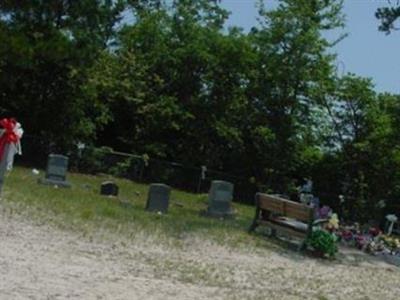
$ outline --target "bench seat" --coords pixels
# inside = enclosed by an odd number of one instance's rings
[[[266,226],[272,230],[272,235],[275,235],[277,230],[287,235],[302,239],[303,241],[301,244],[300,249],[304,249],[306,244],[305,243],[308,237],[311,233],[314,219],[314,212],[312,208],[304,204],[295,202],[275,196],[260,193],[256,193],[256,211],[254,219],[249,229],[249,233],[253,231],[259,226]]]

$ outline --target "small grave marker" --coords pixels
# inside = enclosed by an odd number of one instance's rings
[[[101,184],[101,189],[100,193],[101,195],[112,196],[118,196],[119,188],[113,181],[106,181]]]
[[[208,207],[206,215],[214,217],[229,217],[233,216],[233,211],[231,207],[231,203],[233,198],[233,194],[234,186],[232,183],[224,181],[216,180],[212,182],[208,199]]]
[[[146,205],[146,210],[150,211],[155,212],[167,213],[169,204],[169,201],[171,189],[168,185],[157,183],[153,184],[151,184],[149,188],[148,197]]]
[[[66,179],[66,175],[68,167],[68,157],[61,155],[55,154],[51,154],[48,156],[48,160],[45,178],[39,179],[39,183],[43,184],[60,186],[61,187],[71,187],[70,183]]]

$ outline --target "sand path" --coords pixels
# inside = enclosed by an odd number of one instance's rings
[[[186,299],[399,299],[400,291],[400,269],[380,262],[366,261],[355,254],[349,254],[344,261],[332,263],[304,257],[291,252],[283,253],[265,249],[260,252],[230,249],[204,241],[188,239],[184,247],[175,247],[161,244],[144,237],[136,237],[134,241],[109,241],[98,239],[94,241],[74,233],[64,231],[45,225],[40,225],[2,212],[0,216],[0,299]]]

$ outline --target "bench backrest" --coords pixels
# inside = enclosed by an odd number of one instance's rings
[[[284,216],[308,223],[313,220],[314,212],[312,208],[306,205],[288,200],[267,194],[257,193],[256,196],[257,205],[262,209]]]

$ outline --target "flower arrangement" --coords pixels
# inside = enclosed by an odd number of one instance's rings
[[[328,206],[325,205],[321,207],[317,212],[317,218],[320,219],[325,219],[329,218],[332,214],[332,209]]]
[[[327,224],[327,229],[331,231],[334,231],[339,229],[339,221],[338,217],[336,213],[333,213],[330,217]]]
[[[369,235],[370,235],[374,237],[376,237],[382,234],[382,232],[379,228],[375,227],[371,227],[371,229],[370,227],[368,231]]]
[[[346,226],[340,227],[336,233],[342,242],[349,246],[353,246],[359,249],[359,250],[364,251],[373,255],[379,255],[400,256],[400,239],[392,236],[384,235],[380,229],[376,227],[371,227],[363,232],[356,223],[352,226]]]
[[[384,257],[400,259],[400,239],[389,235],[384,235],[380,228],[374,226],[361,229],[360,225],[357,223],[341,225],[337,214],[333,212],[331,208],[325,205],[315,211],[316,220],[314,224],[314,230],[307,242],[309,246],[313,248],[317,255],[333,257],[338,250],[337,243],[339,241],[348,246],[352,246],[373,255],[383,255]],[[388,222],[394,223],[398,219],[393,215],[388,215],[386,218]],[[392,229],[393,223],[389,228]]]
[[[369,237],[369,236],[364,235],[360,234],[355,234],[357,235],[354,235],[355,246],[360,250],[364,250],[371,241]]]
[[[383,243],[390,251],[391,253],[396,254],[400,254],[400,239],[398,238],[393,237],[391,236],[384,235],[380,236],[380,239]]]

